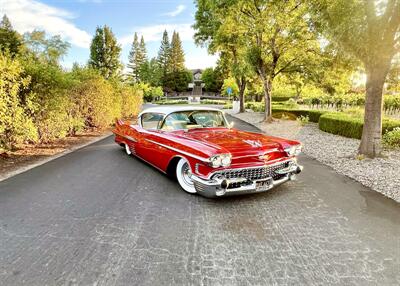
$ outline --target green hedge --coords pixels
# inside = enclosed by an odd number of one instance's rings
[[[294,97],[290,95],[287,96],[272,96],[271,99],[272,97],[272,102],[282,102],[287,101],[292,98]]]
[[[206,104],[219,105],[224,105],[228,102],[224,100],[205,99],[203,99],[199,102],[202,104]]]
[[[315,110],[295,109],[291,109],[278,107],[272,106],[272,111],[273,115],[285,114],[286,115],[292,115],[297,118],[298,117],[302,116],[306,117],[307,116],[309,117],[309,121],[317,123],[322,115],[326,113],[327,113],[327,111],[321,110]]]
[[[310,121],[313,122],[318,123],[319,117],[323,114],[327,112],[323,110],[311,110],[291,108],[286,107],[284,102],[277,103],[272,103],[272,111],[273,115],[279,117],[283,114],[290,117],[296,118],[302,116],[308,116]],[[245,108],[253,110],[255,112],[264,112],[265,107],[263,102],[245,102]],[[232,104],[225,104],[224,108],[228,109],[232,108]]]
[[[164,105],[173,105],[188,104],[188,101],[186,100],[161,100],[163,101],[158,101],[154,102],[155,104]]]
[[[361,139],[363,126],[363,117],[356,117],[349,115],[345,113],[335,112],[330,112],[332,113],[327,113],[321,116],[319,120],[319,129],[326,132],[339,135],[346,137],[351,138]],[[400,127],[400,120],[396,120],[387,118],[384,118],[382,124],[382,133],[384,134],[387,132],[392,130],[397,127]]]

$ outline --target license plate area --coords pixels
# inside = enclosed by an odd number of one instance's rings
[[[265,191],[270,189],[272,185],[272,178],[267,178],[269,179],[261,180],[256,182],[256,191]]]

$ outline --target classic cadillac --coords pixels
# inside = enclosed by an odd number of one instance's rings
[[[137,125],[127,121],[118,120],[113,131],[115,135],[115,142],[123,147],[128,155],[132,154],[165,173],[176,178],[183,190],[189,193],[195,193],[209,197],[237,194],[244,194],[267,191],[276,186],[290,180],[294,180],[303,167],[297,164],[296,156],[302,151],[300,142],[273,137],[251,132],[242,131],[232,128],[233,124],[229,124],[222,111],[213,108],[184,106],[165,106],[149,108],[140,113],[137,119]]]

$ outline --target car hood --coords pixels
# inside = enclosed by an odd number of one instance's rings
[[[180,136],[191,140],[199,141],[209,146],[216,148],[219,153],[228,152],[235,156],[236,155],[240,155],[244,152],[248,154],[251,153],[257,153],[257,154],[274,149],[282,150],[282,146],[279,141],[279,138],[267,136],[261,134],[237,130],[235,129],[194,129],[181,133]]]

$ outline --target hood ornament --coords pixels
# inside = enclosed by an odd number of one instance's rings
[[[258,140],[243,140],[243,142],[244,142],[255,148],[259,148],[262,147],[262,143]]]

